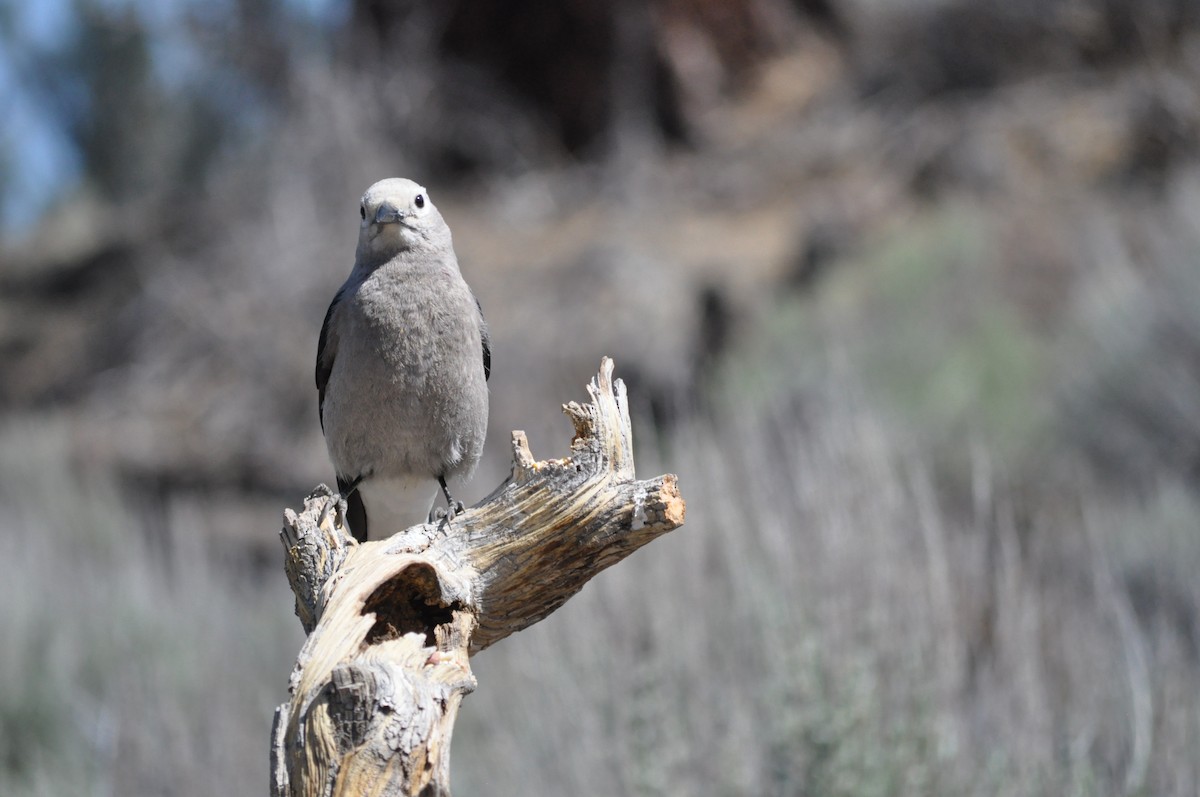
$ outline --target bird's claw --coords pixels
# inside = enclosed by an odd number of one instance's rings
[[[309,497],[320,495],[331,497],[333,500],[326,502],[318,519],[317,526],[321,527],[325,525],[326,521],[331,521],[335,527],[347,527],[348,504],[344,495],[327,489],[323,494],[319,489]]]
[[[447,523],[451,522],[457,516],[465,512],[465,505],[460,501],[455,501],[444,508],[439,507],[433,511],[432,516],[433,522],[441,523],[443,520]]]

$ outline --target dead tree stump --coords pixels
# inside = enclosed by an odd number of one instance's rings
[[[307,498],[301,514],[287,510],[281,536],[287,553],[285,567],[296,601],[296,611],[308,635],[290,678],[290,700],[276,710],[272,741],[272,797],[360,795],[449,795],[449,744],[460,699],[476,687],[468,656],[546,617],[602,570],[684,522],[685,506],[673,474],[639,482],[635,477],[630,419],[623,382],[612,379],[613,363],[606,357],[588,388],[592,403],[563,405],[576,427],[569,458],[535,462],[523,432],[512,432],[512,475],[487,498],[449,523],[418,525],[384,540],[357,544],[346,530],[337,496],[323,485]]]

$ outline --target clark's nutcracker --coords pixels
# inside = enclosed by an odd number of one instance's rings
[[[481,308],[459,271],[448,226],[423,187],[408,179],[390,178],[373,184],[362,197],[360,230],[354,267],[330,305],[321,330],[316,363],[320,419],[341,494],[347,501],[347,518],[353,535],[360,540],[385,537],[429,519],[439,485],[446,497],[448,519],[463,507],[451,498],[446,480],[469,478],[480,458],[487,426],[490,343]]]

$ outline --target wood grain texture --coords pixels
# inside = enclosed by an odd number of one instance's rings
[[[359,544],[348,534],[339,497],[323,485],[308,497],[300,514],[287,510],[281,538],[286,551],[285,568],[296,599],[296,612],[308,635],[290,679],[290,700],[277,709],[272,741],[272,795],[449,795],[449,745],[458,706],[476,684],[468,657],[547,616],[580,590],[592,576],[684,522],[685,506],[674,474],[641,481],[635,476],[631,429],[624,384],[612,378],[613,362],[606,357],[588,388],[592,402],[563,405],[575,428],[568,458],[536,462],[521,431],[512,435],[513,465],[510,477],[482,502],[447,523],[418,525],[384,540]]]

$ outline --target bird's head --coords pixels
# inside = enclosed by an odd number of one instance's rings
[[[377,182],[367,189],[360,202],[360,229],[358,247],[360,258],[378,262],[389,259],[402,251],[417,249],[436,249],[450,246],[450,232],[441,215],[430,199],[425,188],[411,180],[400,178],[389,178]]]

